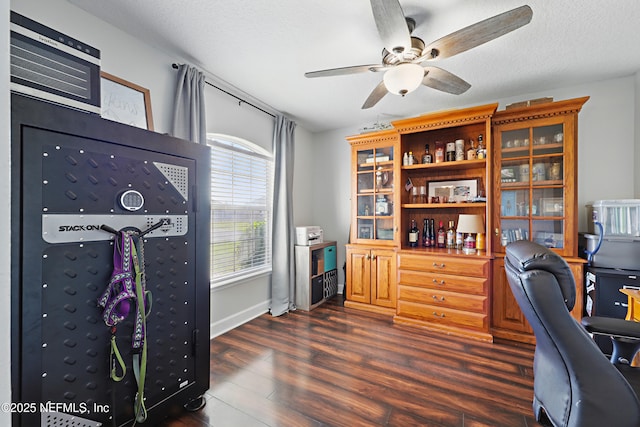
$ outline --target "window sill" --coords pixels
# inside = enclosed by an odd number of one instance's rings
[[[210,286],[210,290],[219,290],[227,288],[232,287],[242,282],[245,282],[251,279],[262,276],[270,275],[272,271],[269,267],[268,269],[262,269],[238,276],[215,282],[216,283],[212,282]]]

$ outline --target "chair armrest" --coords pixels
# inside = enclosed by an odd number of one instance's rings
[[[624,319],[595,316],[590,317],[584,317],[582,320],[582,324],[588,332],[597,334],[610,335],[616,337],[640,339],[640,322],[628,321]]]

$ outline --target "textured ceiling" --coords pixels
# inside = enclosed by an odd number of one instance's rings
[[[73,4],[152,45],[187,59],[197,66],[290,116],[310,131],[316,131],[369,124],[439,110],[490,102],[515,95],[546,91],[552,96],[554,88],[631,75],[640,70],[640,2],[636,0],[619,0],[608,2],[597,0],[400,0],[404,13],[418,21],[413,34],[428,43],[468,25],[525,4],[533,8],[533,18],[530,24],[491,42],[453,57],[431,63],[452,72],[470,83],[472,87],[463,95],[450,95],[423,86],[405,97],[388,95],[371,110],[360,110],[361,105],[382,77],[381,72],[310,79],[304,77],[304,72],[344,66],[380,63],[382,47],[368,0],[167,0],[68,0]]]

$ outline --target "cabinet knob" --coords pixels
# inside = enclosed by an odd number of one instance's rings
[[[433,262],[433,267],[441,268],[445,268],[445,264],[443,263],[440,264]]]
[[[495,236],[499,236],[500,232],[499,234],[499,228],[495,228],[494,232],[495,234]]]
[[[431,297],[435,300],[433,301],[437,301],[444,302],[445,301],[445,297],[444,296],[440,297],[436,296],[438,295],[434,295]]]
[[[371,260],[371,257],[368,253],[365,257],[366,260]]]
[[[438,313],[434,311],[433,314],[436,317],[443,318],[445,317],[445,313],[442,313],[438,314]]]

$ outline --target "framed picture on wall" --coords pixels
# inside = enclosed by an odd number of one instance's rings
[[[149,90],[145,88],[105,72],[101,70],[101,117],[121,123],[149,130],[153,130],[153,122]]]
[[[478,196],[478,179],[466,179],[462,180],[436,181],[428,181],[428,194],[429,200],[433,200],[436,196],[438,199],[438,203],[456,203],[465,202],[473,198]]]

